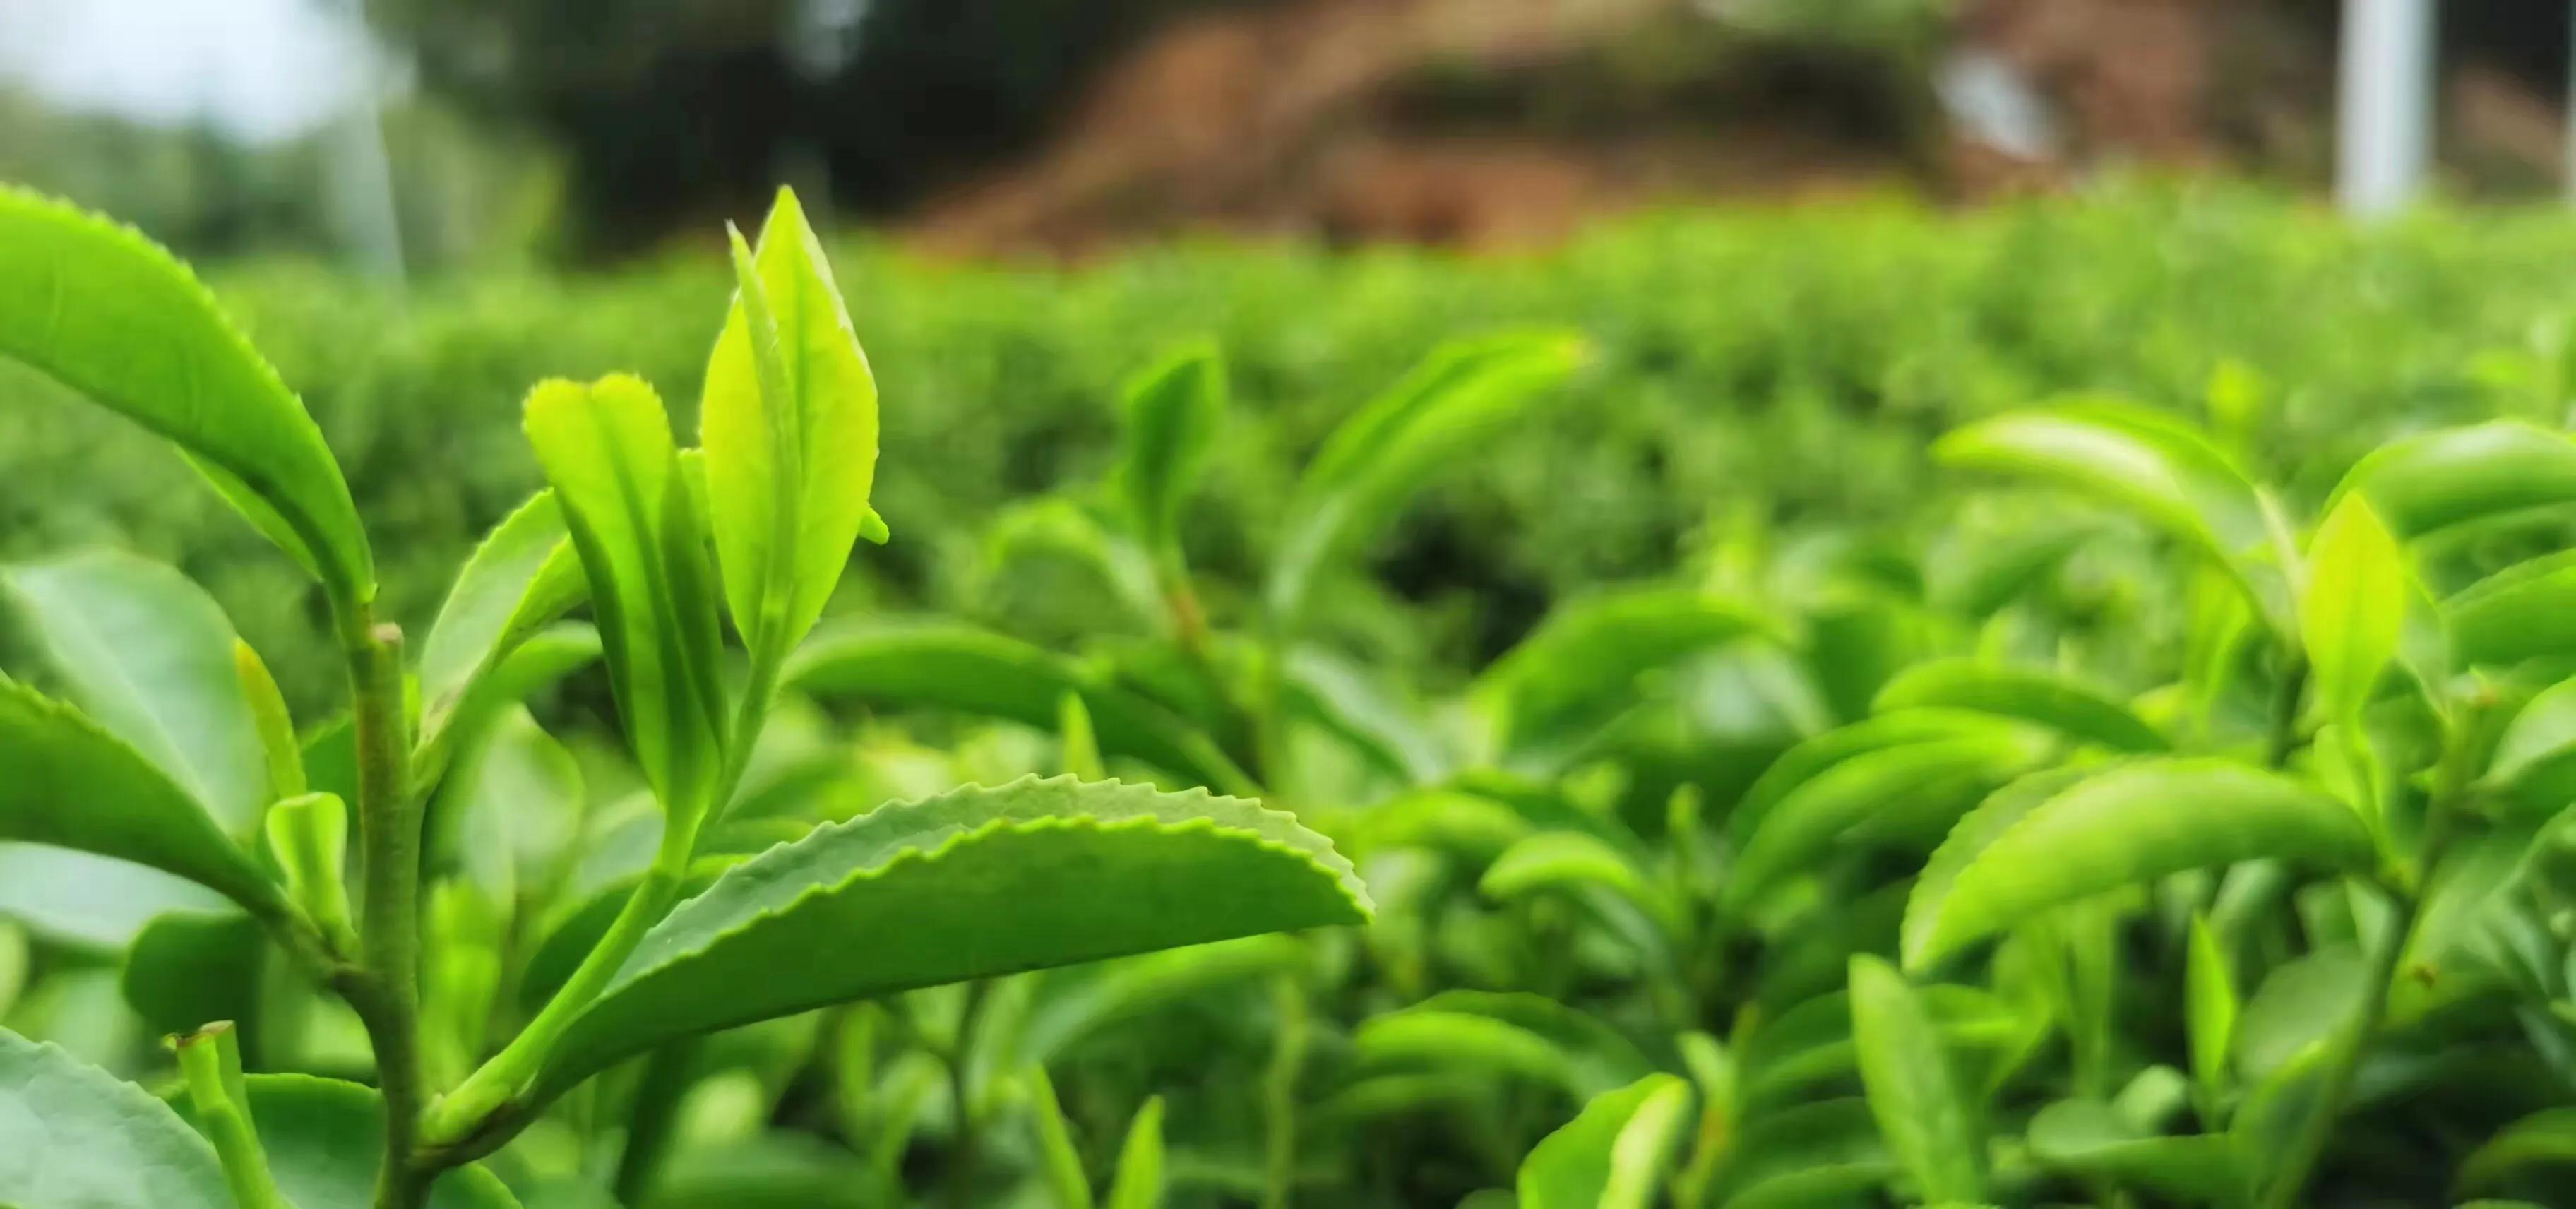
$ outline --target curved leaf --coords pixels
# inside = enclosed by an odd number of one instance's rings
[[[2576,651],[2576,551],[2565,551],[2515,565],[2466,588],[2443,602],[2442,609],[2451,635],[2454,658],[2460,663],[2496,665]]]
[[[1851,960],[1849,997],[1857,1063],[1871,1111],[1888,1146],[1914,1178],[1917,1196],[1930,1203],[1983,1201],[1985,1173],[1984,1137],[1941,1035],[1919,998],[1893,966],[1874,956],[1858,955]]]
[[[1987,713],[2046,726],[2080,740],[2127,752],[2156,752],[2170,749],[2167,738],[2122,704],[2083,685],[2050,673],[1962,658],[1930,661],[1905,670],[1880,689],[1872,708],[1878,712],[1925,708],[1947,708]]]
[[[682,845],[692,839],[721,778],[728,727],[714,596],[700,521],[683,476],[662,403],[642,380],[614,374],[588,386],[556,379],[538,384],[525,401],[525,431],[552,484],[598,616],[620,720],[640,764],[672,821],[667,835]]]
[[[299,1074],[248,1075],[245,1080],[251,1118],[279,1189],[299,1209],[366,1209],[373,1201],[383,1146],[383,1101],[376,1091],[363,1085]],[[428,1209],[519,1209],[519,1203],[499,1181],[478,1164],[449,1170],[431,1186]],[[193,1119],[193,1110],[182,1105],[180,1115]]]
[[[1826,771],[1855,756],[1917,742],[1968,738],[1995,733],[1997,726],[1994,716],[1960,710],[1901,710],[1863,719],[1803,740],[1779,756],[1744,793],[1727,820],[1732,840],[1741,848],[1782,800]]]
[[[1749,1103],[1791,1094],[1856,1071],[1858,1062],[1848,991],[1835,990],[1797,1004],[1755,1031],[1744,1049],[1740,1080],[1744,1099]],[[2022,1040],[2030,1027],[2023,1013],[1998,995],[1971,987],[1940,984],[1920,988],[1917,994],[1929,1019],[1950,1049],[2001,1049]]]
[[[2035,911],[2184,870],[2260,858],[2290,859],[2344,871],[2367,871],[2376,859],[2371,835],[2355,811],[2322,791],[2284,776],[2214,759],[2158,758],[2121,765],[2047,793],[1998,794],[1962,820],[1931,862],[1946,877],[1924,876],[1909,900],[1902,945],[1907,967],[1918,969]]]
[[[735,232],[739,289],[708,361],[700,409],[708,511],[731,614],[757,660],[782,658],[819,618],[869,517],[878,445],[878,391],[827,259],[793,192],[782,188],[764,222],[756,251],[744,256]]]
[[[1727,886],[1727,901],[1740,908],[1827,851],[1848,834],[1879,817],[1906,813],[1929,802],[1948,812],[1963,809],[1988,787],[2006,780],[2045,754],[2045,741],[2023,729],[1989,723],[1987,733],[1954,739],[1937,739],[1864,752],[1827,769],[1783,797],[1745,841]]]
[[[1226,405],[1225,369],[1218,351],[1211,343],[1182,349],[1132,378],[1125,386],[1121,458],[1113,479],[1137,534],[1149,550],[1175,549],[1177,517]]]
[[[2508,1187],[2516,1175],[2535,1168],[2576,1169],[2576,1108],[2554,1108],[2538,1112],[2510,1123],[2461,1162],[2455,1177],[2454,1192],[2460,1195]]]
[[[260,913],[284,910],[277,884],[236,845],[194,799],[130,747],[75,712],[11,681],[0,680],[0,838],[73,849],[148,866],[203,884]]]
[[[1674,1075],[1658,1073],[1594,1098],[1572,1122],[1543,1139],[1521,1164],[1517,1184],[1519,1209],[1645,1209],[1655,1203],[1670,1159],[1688,1126],[1692,1095],[1689,1083]]]
[[[1484,873],[1478,887],[1488,897],[1507,900],[1546,890],[1568,891],[1585,886],[1600,886],[1658,919],[1665,918],[1669,910],[1644,869],[1640,869],[1630,857],[1596,836],[1578,832],[1548,831],[1528,836],[1504,852]]]
[[[250,829],[270,798],[264,747],[232,653],[237,638],[230,622],[206,592],[170,567],[121,553],[101,551],[7,570],[5,588],[83,713],[152,761],[229,832]]]
[[[1449,772],[1456,760],[1442,740],[1426,726],[1417,705],[1394,692],[1352,662],[1314,646],[1301,646],[1289,652],[1281,682],[1288,708],[1346,741],[1386,769],[1416,784],[1434,781]]]
[[[1747,1122],[1721,1185],[1727,1192],[1720,1202],[1729,1209],[1771,1209],[1849,1203],[1853,1197],[1894,1179],[1900,1169],[1881,1137],[1868,1103],[1857,1097],[1822,1101],[1759,1115]]]
[[[1558,608],[1527,638],[1482,674],[1471,692],[1498,719],[1503,750],[1513,752],[1579,737],[1584,728],[1597,727],[1637,701],[1637,678],[1721,645],[1765,630],[1767,622],[1748,607],[1689,589],[1651,588],[1601,596]]]
[[[191,1032],[215,1021],[235,1021],[247,1032],[261,1023],[259,1013],[268,943],[266,935],[254,921],[239,913],[172,912],[156,917],[140,931],[127,953],[119,984],[125,1000],[150,1032],[165,1035]]]
[[[1122,1147],[1112,1187],[1106,1202],[1107,1209],[1155,1209],[1162,1204],[1165,1182],[1165,1152],[1163,1138],[1164,1101],[1159,1096],[1148,1099],[1133,1119]]]
[[[1049,973],[1034,991],[1030,1006],[1012,1036],[1006,1061],[1029,1064],[1050,1062],[1087,1037],[1111,1025],[1221,985],[1297,970],[1305,961],[1304,951],[1294,939],[1280,936],[1259,936],[1181,948]]]
[[[213,1149],[162,1102],[140,1088],[76,1060],[56,1046],[38,1044],[0,1028],[0,1157],[0,1204],[29,1209],[232,1209],[233,1202]]]
[[[1091,677],[1073,661],[1022,641],[966,625],[935,622],[898,625],[877,624],[832,630],[809,641],[788,665],[787,681],[817,696],[847,695],[907,705],[924,705],[1005,719],[1052,733],[1058,725],[1063,694],[1078,694],[1091,718],[1102,754],[1143,760],[1220,791],[1241,792],[1252,788],[1248,777],[1208,738],[1154,702]]]
[[[2034,474],[2114,500],[2164,531],[2202,549],[2258,599],[2244,556],[2268,537],[2260,495],[2226,457],[2190,428],[2171,418],[2124,405],[2092,403],[2000,415],[1951,432],[1934,445],[1935,456],[1949,464],[1977,469]]]
[[[2031,1158],[2044,1169],[2076,1177],[2144,1187],[2187,1203],[2240,1204],[2252,1190],[2252,1169],[2233,1138],[2223,1135],[2157,1136],[2141,1134],[2111,1106],[2094,1101],[2068,1100],[2049,1104],[2034,1116],[2026,1132]]]
[[[588,589],[551,488],[541,490],[493,528],[462,566],[420,649],[418,670],[421,711],[419,747],[434,750],[478,681],[499,665],[518,645],[583,601]]]
[[[2367,497],[2389,527],[2402,537],[2413,538],[2442,529],[2515,512],[2576,501],[2576,440],[2522,421],[2502,420],[2420,433],[2383,444],[2355,464],[2337,487],[2330,508],[2355,491]]]
[[[2186,1023],[2192,1072],[2204,1099],[2204,1112],[2228,1088],[2228,1059],[2233,1047],[2240,1007],[2233,971],[2205,916],[2195,913],[2191,921],[2186,960]]]
[[[607,989],[569,1026],[537,1077],[539,1096],[550,1096],[607,1065],[670,1039],[892,991],[1255,934],[1366,920],[1369,900],[1347,862],[1289,816],[1241,799],[1159,792],[1148,786],[1025,778],[1000,787],[971,787],[826,826],[735,867],[650,930]],[[834,938],[869,937],[863,946],[842,947]]]
[[[1285,621],[1299,615],[1323,565],[1368,537],[1410,495],[1576,367],[1583,351],[1579,339],[1563,334],[1510,334],[1456,342],[1437,350],[1394,388],[1343,423],[1326,442],[1298,484],[1284,538],[1269,571],[1265,600],[1274,616]]]
[[[2409,592],[2405,563],[2395,540],[2363,497],[2347,497],[2324,521],[2311,543],[2306,580],[2298,597],[2301,635],[2313,675],[2315,696],[2329,719],[2347,726],[2358,719],[2383,671],[2397,658]]]
[[[187,267],[132,230],[16,188],[0,187],[0,356],[21,362],[179,446],[224,496],[329,587],[334,601],[347,612],[374,596],[374,573],[366,536],[337,463],[304,407],[224,316]]]

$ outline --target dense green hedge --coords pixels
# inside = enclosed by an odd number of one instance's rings
[[[1184,245],[1073,268],[932,264],[865,242],[840,249],[840,276],[883,385],[886,440],[879,499],[898,540],[867,563],[888,598],[964,605],[980,525],[1010,498],[1094,476],[1110,452],[1117,379],[1181,337],[1215,336],[1231,356],[1237,405],[1205,502],[1188,517],[1193,554],[1219,583],[1255,564],[1291,470],[1329,426],[1443,337],[1506,325],[1568,325],[1596,341],[1596,366],[1535,427],[1434,494],[1377,563],[1386,585],[1428,605],[1430,656],[1451,661],[1489,654],[1568,588],[1668,569],[1710,518],[1750,507],[1795,532],[1839,523],[1925,520],[1924,444],[1956,420],[2075,390],[2109,389],[2165,405],[2197,409],[2222,362],[2251,368],[2262,418],[2247,437],[2254,461],[2316,491],[2392,422],[2505,412],[2556,417],[2569,373],[2562,352],[2576,225],[2552,215],[2438,214],[2359,232],[2306,205],[2245,193],[2137,189],[1957,214],[1892,203],[1626,220],[1548,253],[1477,259],[1426,251]],[[396,616],[424,620],[444,586],[433,577],[537,481],[515,423],[520,396],[538,377],[639,369],[688,414],[725,291],[722,265],[709,252],[595,277],[512,276],[433,283],[403,303],[310,269],[261,265],[217,273],[217,286],[324,424],[378,536]],[[157,449],[88,410],[2,403],[0,554],[19,556],[89,540],[137,544],[212,583],[256,640],[309,622],[315,608],[291,571]],[[11,375],[0,398],[41,389]]]

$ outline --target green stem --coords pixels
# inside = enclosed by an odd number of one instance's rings
[[[657,859],[599,942],[535,1018],[506,1047],[430,1108],[422,1129],[423,1139],[433,1146],[451,1146],[468,1138],[484,1125],[487,1118],[526,1092],[547,1054],[573,1019],[599,995],[645,934],[672,905],[683,882],[686,864]]]
[[[1273,998],[1279,1014],[1272,1061],[1265,1075],[1265,1189],[1260,1209],[1288,1209],[1292,1199],[1297,1152],[1296,1087],[1304,1066],[1310,1031],[1307,1000],[1293,979],[1282,975],[1275,983]]]
[[[342,629],[350,672],[357,753],[361,970],[341,986],[369,1033],[386,1110],[385,1160],[376,1192],[377,1209],[416,1209],[426,1198],[427,1177],[411,1165],[422,1094],[418,1028],[419,976],[419,887],[422,814],[420,799],[408,791],[409,748],[402,666],[402,635],[397,627],[377,624],[363,607]]]
[[[263,1149],[250,1120],[236,1029],[230,1022],[219,1022],[173,1041],[200,1128],[214,1145],[228,1187],[238,1209],[293,1209],[277,1190]]]
[[[968,1049],[990,990],[990,982],[981,979],[967,984],[965,1002],[958,1022],[955,1047],[945,1055],[954,1119],[954,1143],[948,1172],[951,1202],[955,1209],[975,1209],[975,1180],[979,1159],[980,1123],[974,1110]]]
[[[2265,767],[2275,770],[2285,768],[2299,741],[2298,725],[2304,694],[2310,675],[2306,659],[2294,655],[2294,662],[2279,686],[2274,699],[2266,748]]]

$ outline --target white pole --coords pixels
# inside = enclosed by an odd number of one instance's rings
[[[2568,198],[2571,203],[2576,203],[2576,3],[2570,3],[2570,65],[2567,92],[2563,99],[2564,159],[2562,166]]]
[[[2425,173],[2432,124],[2433,0],[2345,0],[2338,87],[2337,197],[2344,210],[2358,216],[2377,216],[2399,209],[2415,198]]]

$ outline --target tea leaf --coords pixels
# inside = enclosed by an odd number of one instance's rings
[[[1435,352],[1390,391],[1347,420],[1332,434],[1302,477],[1289,510],[1288,525],[1269,572],[1266,599],[1271,612],[1283,621],[1298,617],[1324,565],[1373,534],[1409,496],[1577,368],[1584,347],[1577,338],[1560,334],[1514,334],[1455,342]]]
[[[2536,1168],[2564,1171],[2576,1165],[2576,1109],[2551,1107],[2509,1123],[2461,1162],[2453,1182],[2454,1195],[2466,1196],[2482,1191],[2500,1190],[2511,1185],[2515,1177]]]
[[[1592,1099],[1572,1122],[1544,1138],[1523,1161],[1517,1180],[1519,1209],[1646,1209],[1655,1203],[1670,1160],[1689,1124],[1692,1095],[1688,1082],[1674,1075],[1657,1073]]]
[[[1744,1049],[1741,1085],[1747,1103],[1779,1098],[1852,1073],[1858,1067],[1848,992],[1836,990],[1796,1004],[1756,1030]],[[1993,993],[1969,987],[1941,984],[1921,988],[1917,994],[1929,1019],[1951,1050],[1998,1050],[2023,1038],[2029,1027],[2023,1012]]]
[[[1032,1064],[1050,1062],[1087,1037],[1120,1022],[1221,986],[1299,969],[1306,957],[1301,945],[1287,936],[1265,935],[1169,950],[1056,971],[1045,975],[1031,995],[1030,1005],[1004,1046],[1009,1062]]]
[[[1879,958],[1858,954],[1850,963],[1850,1003],[1857,1062],[1871,1111],[1888,1146],[1913,1177],[1918,1197],[1928,1202],[1977,1202],[1983,1200],[1985,1139],[1962,1092],[1955,1065],[1929,1013],[1895,968]]]
[[[1160,553],[1177,549],[1177,515],[1192,486],[1226,405],[1225,364],[1214,345],[1201,344],[1180,351],[1129,380],[1124,391],[1125,424],[1121,456],[1114,480],[1139,539],[1148,549]]]
[[[2200,434],[2172,418],[2121,404],[2081,403],[2063,407],[2006,414],[1953,431],[1934,445],[1934,455],[1949,464],[1976,469],[2033,474],[2110,499],[2173,536],[2195,546],[2231,574],[2251,598],[2261,601],[2244,557],[2268,536],[2261,498],[2239,470]]]
[[[352,1209],[372,1203],[383,1146],[383,1101],[375,1090],[358,1084],[300,1074],[255,1074],[244,1078],[252,1121],[280,1191],[294,1204],[305,1209]],[[519,1203],[499,1180],[478,1164],[445,1171],[431,1187],[428,1209],[519,1209]],[[193,1119],[193,1109],[181,1106],[180,1116]]]
[[[1875,712],[1922,708],[1954,708],[2045,725],[2080,740],[2127,752],[2154,752],[2170,749],[2168,739],[2122,704],[2062,676],[2035,670],[2002,666],[1971,659],[1945,659],[1919,664],[1900,673],[1881,688],[1872,707]]]
[[[257,923],[241,913],[175,912],[159,916],[138,933],[126,956],[118,985],[124,999],[148,1029],[157,1034],[183,1033],[219,1020],[241,1022],[246,1029],[258,1020],[268,939]]]
[[[1102,755],[1140,759],[1222,792],[1250,791],[1251,780],[1205,736],[1152,700],[1099,681],[1071,660],[1010,637],[952,622],[831,627],[801,648],[788,667],[787,682],[819,697],[846,696],[910,706],[928,706],[1008,720],[1049,732],[1059,727],[1062,695],[1077,693],[1091,719]]]
[[[1841,763],[1869,753],[1919,742],[1973,738],[1997,733],[2002,728],[1992,716],[1962,711],[1925,709],[1900,711],[1866,718],[1805,739],[1778,757],[1744,793],[1728,820],[1731,837],[1740,848],[1788,795]]]
[[[213,1149],[163,1102],[136,1086],[76,1060],[57,1046],[39,1044],[0,1028],[0,1153],[10,1156],[0,1167],[0,1204],[39,1209],[58,1205],[89,1209],[233,1209],[234,1203]]]
[[[2378,447],[2355,464],[2336,488],[2329,510],[2353,494],[2365,495],[2392,531],[2406,538],[2521,511],[2576,501],[2576,443],[2563,434],[2510,419],[2415,434]]]
[[[867,520],[878,449],[878,391],[826,257],[793,192],[781,189],[762,227],[756,252],[744,256],[734,235],[739,289],[708,362],[701,404],[701,439],[706,452],[706,502],[731,615],[757,660],[782,659],[822,614]]]
[[[19,361],[178,446],[221,494],[324,584],[344,614],[373,599],[376,584],[367,538],[336,461],[304,407],[222,313],[190,271],[137,232],[19,189],[0,186],[0,356]]]
[[[1133,1119],[1121,1151],[1117,1170],[1107,1202],[1107,1209],[1155,1209],[1162,1204],[1165,1186],[1163,1129],[1164,1101],[1157,1096],[1148,1099]]]
[[[71,695],[87,716],[146,756],[228,831],[247,831],[270,798],[266,753],[234,659],[234,628],[211,598],[172,568],[120,553],[96,552],[5,571],[5,588]]]
[[[1550,831],[1532,835],[1513,845],[1488,867],[1478,885],[1487,897],[1506,901],[1542,891],[1570,892],[1583,887],[1599,886],[1659,921],[1669,922],[1670,909],[1650,881],[1650,875],[1628,856],[1597,837],[1580,832]]]
[[[1259,933],[1363,921],[1369,910],[1363,887],[1330,845],[1286,816],[1245,800],[1059,777],[964,789],[916,802],[889,805],[745,861],[654,926],[607,989],[570,1025],[538,1076],[539,1093],[549,1095],[626,1056],[677,1037],[899,990]],[[866,946],[839,946],[830,937],[871,936]]]
[[[1594,1016],[1535,994],[1454,990],[1364,1022],[1356,1039],[1364,1061],[1380,1065],[1428,1066],[1483,1077],[1510,1073],[1560,1084],[1580,1099],[1603,1094],[1651,1074],[1655,1067],[1634,1043]]]
[[[553,485],[597,612],[619,714],[633,749],[670,819],[664,841],[684,853],[711,804],[724,765],[727,726],[714,598],[699,521],[684,481],[661,402],[648,385],[632,377],[612,376],[587,386],[559,380],[539,384],[526,402],[526,432]]]
[[[1727,1209],[1805,1209],[1812,1206],[1846,1203],[1896,1178],[1902,1170],[1881,1138],[1868,1104],[1857,1097],[1822,1101],[1762,1115],[1749,1122],[1721,1186],[1730,1191],[1720,1202]]]
[[[1080,1155],[1073,1142],[1051,1082],[1042,1066],[1033,1065],[1023,1074],[1039,1139],[1046,1183],[1056,1202],[1056,1209],[1092,1209],[1094,1200]]]
[[[2442,607],[2451,634],[2455,658],[2462,664],[2500,665],[2576,651],[2576,549],[2519,563],[2476,583],[2445,600]]]
[[[2362,496],[2347,496],[2327,518],[2312,541],[2300,605],[2301,633],[2314,679],[2315,695],[2328,719],[2349,726],[2360,717],[2382,672],[2397,655],[2408,595],[2405,564],[2396,542]]]
[[[477,684],[523,642],[583,601],[589,590],[551,489],[541,490],[495,526],[463,565],[421,647],[418,670],[422,713],[418,746],[427,751],[441,750],[447,729]]]
[[[2186,960],[2186,1021],[2193,1074],[2203,1098],[2204,1111],[2216,1103],[2227,1087],[2227,1064],[2232,1048],[2240,1006],[2230,965],[2205,917],[2196,913],[2191,922]]]
[[[1767,630],[1767,623],[1749,607],[1689,590],[1642,589],[1594,598],[1555,610],[1532,635],[1501,658],[1478,679],[1472,694],[1498,717],[1504,752],[1521,752],[1549,743],[1566,743],[1636,703],[1639,677],[1727,643]]]
[[[2225,1135],[2157,1136],[2142,1134],[2109,1105],[2087,1100],[2063,1100],[2047,1105],[2034,1116],[2026,1132],[2031,1158],[2047,1171],[2147,1188],[2180,1201],[2228,1205],[2244,1203],[2252,1188],[2253,1170],[2234,1138]]]
[[[2374,864],[2373,842],[2359,815],[2340,801],[2302,782],[2219,759],[2156,758],[2121,765],[2047,793],[1999,794],[1963,819],[1935,856],[1909,901],[1902,939],[1906,965],[1918,969],[2035,911],[2180,871],[2260,858],[2288,859],[2341,871],[2368,871]]]
[[[258,913],[284,910],[280,888],[220,829],[204,807],[134,749],[74,711],[13,682],[0,680],[0,838],[69,848],[146,865],[206,885]]]
[[[1825,770],[1788,793],[1769,809],[1744,843],[1726,890],[1727,903],[1741,908],[1783,879],[1801,870],[1857,828],[1925,802],[1956,803],[1947,809],[1962,809],[1978,795],[2022,771],[2044,754],[2045,742],[2026,731],[1995,722],[1982,734],[1952,739],[1936,739],[1862,752]],[[1949,819],[1934,820],[1945,830]]]

